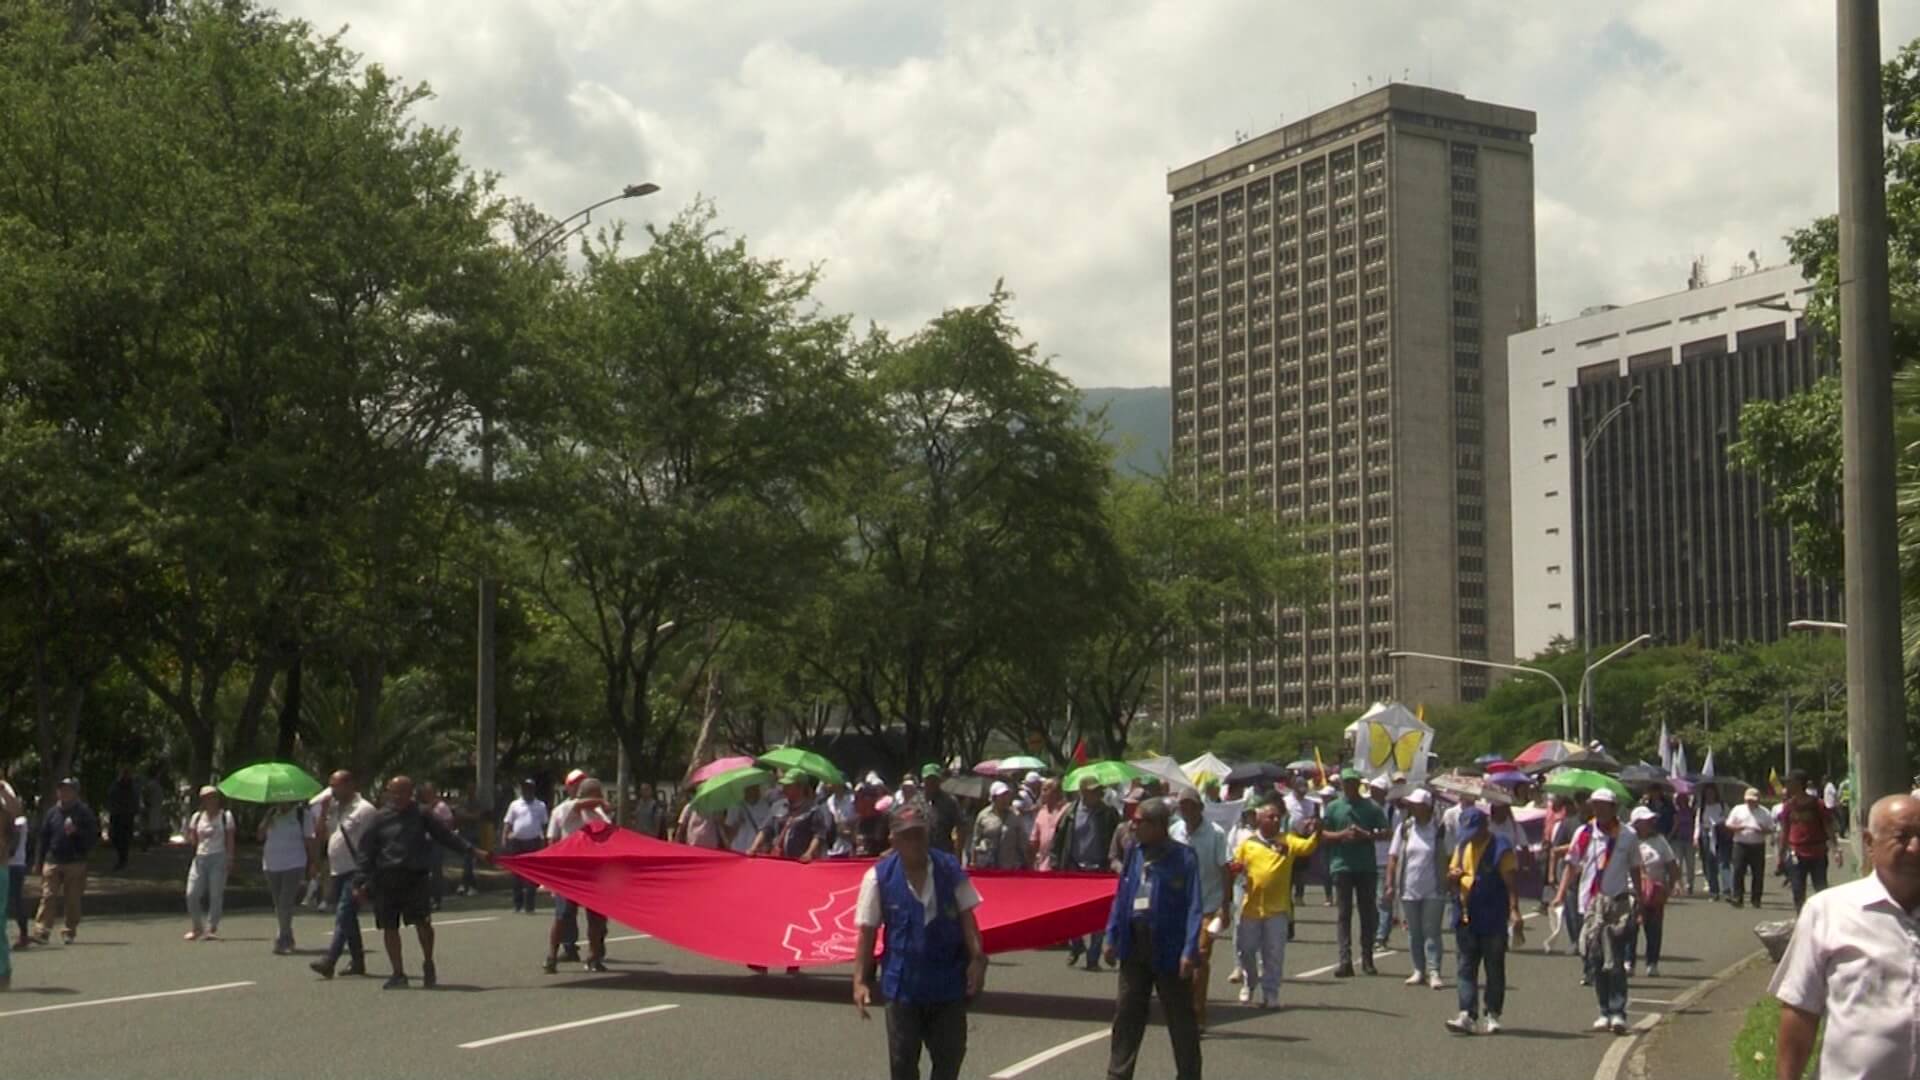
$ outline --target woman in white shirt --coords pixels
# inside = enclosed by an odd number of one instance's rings
[[[1443,829],[1434,815],[1431,792],[1418,787],[1403,799],[1407,814],[1394,829],[1383,890],[1397,896],[1409,937],[1409,957],[1414,971],[1404,985],[1443,989],[1448,985],[1442,973],[1444,944],[1442,922],[1447,900],[1442,868],[1448,860]]]
[[[278,924],[278,931],[273,948],[274,955],[286,955],[294,950],[293,916],[306,875],[308,860],[308,808],[305,802],[277,805],[259,827],[259,839],[262,844],[262,864]]]
[[[232,853],[236,846],[234,817],[230,811],[225,810],[218,789],[204,785],[199,791],[200,807],[189,819],[184,837],[194,852],[186,888],[187,905],[192,925],[184,937],[187,941],[215,940],[223,910],[224,894]]]
[[[1634,935],[1629,939],[1626,963],[1627,974],[1633,974],[1643,934],[1645,941],[1647,977],[1657,977],[1663,938],[1665,905],[1679,879],[1679,863],[1669,841],[1657,832],[1658,813],[1649,807],[1639,806],[1632,811],[1628,821],[1640,841],[1641,878],[1640,915]]]

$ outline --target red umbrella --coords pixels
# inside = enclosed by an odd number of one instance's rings
[[[754,759],[746,756],[732,756],[718,759],[700,767],[690,777],[689,786],[695,786],[712,776],[735,769],[753,765]]]

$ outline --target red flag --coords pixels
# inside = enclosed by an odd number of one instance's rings
[[[768,966],[810,966],[852,962],[857,940],[855,908],[860,881],[871,860],[833,859],[805,864],[778,858],[750,858],[731,852],[668,843],[606,825],[591,825],[561,843],[532,854],[499,857],[500,865],[596,912],[679,947],[726,962]],[[983,900],[976,913],[987,953],[1039,948],[1103,929],[1117,882],[1113,875],[976,870],[968,872]]]
[[[1076,766],[1088,764],[1090,759],[1088,753],[1085,740],[1082,738],[1076,744],[1072,755],[1073,761]]]

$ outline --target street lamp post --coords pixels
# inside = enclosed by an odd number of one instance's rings
[[[1549,671],[1542,668],[1515,664],[1506,664],[1474,658],[1466,658],[1404,650],[1386,652],[1387,659],[1413,658],[1453,663],[1459,665],[1484,667],[1526,673],[1544,677],[1554,685],[1561,698],[1561,721],[1563,742],[1569,738],[1570,704],[1566,688],[1562,682]]]
[[[491,821],[495,786],[497,713],[495,628],[499,585],[483,572],[477,582],[478,613],[477,618],[475,800],[486,821]],[[565,217],[518,248],[524,258],[539,258],[551,253],[577,231],[591,222],[591,213],[614,202],[651,195],[659,190],[656,184],[646,182],[627,185],[619,194],[608,197]],[[480,420],[480,466],[483,485],[492,488],[495,467],[491,417],[483,409]]]
[[[1592,591],[1594,574],[1593,563],[1594,533],[1591,457],[1598,440],[1614,421],[1636,402],[1641,388],[1637,385],[1629,388],[1626,398],[1604,415],[1582,441],[1580,455],[1582,508],[1580,536],[1582,547],[1580,612],[1583,665],[1591,668],[1594,623]],[[1583,676],[1581,695],[1582,710],[1581,715],[1582,743],[1589,741],[1586,734],[1592,727],[1593,704],[1588,694]]]
[[[1653,634],[1641,634],[1586,667],[1583,673],[1580,686],[1580,695],[1583,705],[1581,740],[1583,745],[1591,745],[1593,737],[1591,700],[1592,690],[1592,676],[1594,671],[1616,658],[1652,640]]]

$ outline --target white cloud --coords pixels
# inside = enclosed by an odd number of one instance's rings
[[[502,173],[504,189],[561,215],[641,178],[661,183],[663,194],[620,208],[631,222],[665,216],[703,192],[763,254],[826,265],[821,295],[829,307],[906,330],[945,306],[977,300],[1004,276],[1024,330],[1079,383],[1135,385],[1166,382],[1165,170],[1344,99],[1373,80],[1404,77],[1539,112],[1536,176],[1541,311],[1563,318],[1592,303],[1624,301],[1679,289],[1696,254],[1721,272],[1754,249],[1769,264],[1785,258],[1780,235],[1833,206],[1833,47],[1830,9],[1793,0],[1617,0],[1613,3],[1516,5],[1506,0],[1385,0],[1349,5],[1191,0],[976,0],[942,6],[875,0],[477,0],[455,15],[431,0],[283,0],[282,9],[329,29],[351,22],[347,43],[404,78],[430,82],[440,96],[424,110],[429,121],[460,128],[470,163]],[[1920,5],[1887,5],[1882,20],[1888,54],[1920,33]]]

